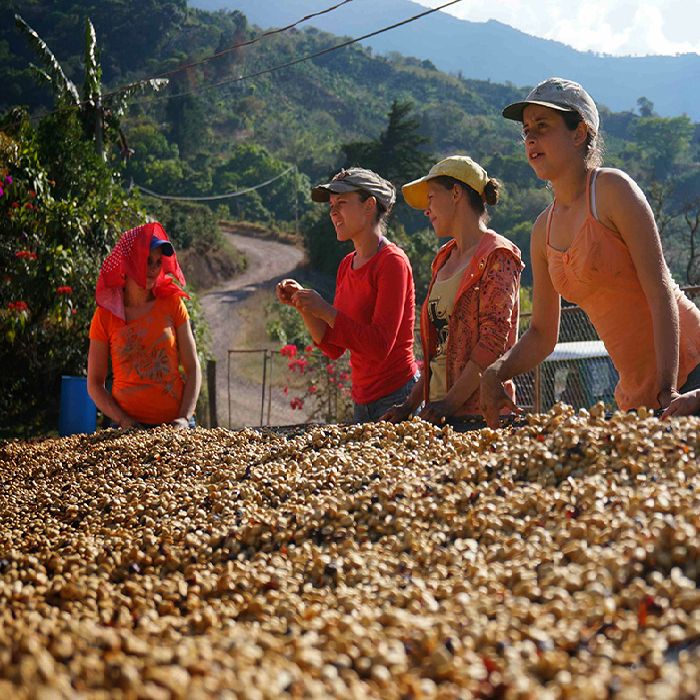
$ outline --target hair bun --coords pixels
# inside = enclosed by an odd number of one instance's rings
[[[484,188],[483,198],[488,205],[495,205],[499,200],[501,184],[496,178],[489,178]]]

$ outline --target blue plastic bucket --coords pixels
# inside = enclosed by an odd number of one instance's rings
[[[96,431],[96,407],[87,390],[87,377],[63,375],[61,383],[59,422],[59,435],[64,436],[80,433],[91,433]]]

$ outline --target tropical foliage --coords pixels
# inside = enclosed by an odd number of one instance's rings
[[[522,88],[440,73],[428,62],[397,55],[378,56],[357,44],[296,63],[339,42],[338,38],[315,29],[284,32],[242,47],[260,34],[240,12],[206,12],[189,9],[185,0],[26,0],[0,5],[1,157],[0,233],[2,358],[24,358],[2,378],[3,403],[35,396],[13,420],[29,420],[63,372],[80,372],[85,348],[75,338],[85,338],[96,265],[119,231],[147,214],[167,218],[178,244],[206,250],[216,243],[215,217],[242,218],[301,233],[313,268],[333,274],[342,255],[324,209],[309,202],[309,187],[347,164],[373,167],[399,185],[423,172],[430,162],[455,152],[470,154],[504,183],[503,199],[491,212],[491,227],[513,239],[529,258],[529,233],[535,217],[550,201],[549,191],[534,176],[523,155],[517,125],[500,117],[502,106],[523,96]],[[684,116],[659,117],[650,101],[641,97],[637,111],[615,113],[601,109],[609,165],[622,167],[636,177],[654,208],[672,269],[679,282],[700,281],[699,231],[700,203],[700,126]],[[406,248],[413,265],[419,299],[424,294],[429,262],[438,244],[423,215],[398,203],[387,234]],[[162,195],[187,196],[235,195],[198,204],[164,203],[147,195],[142,187]],[[25,105],[37,117],[30,123],[18,105]],[[522,278],[526,286],[531,280],[529,263]],[[39,73],[29,65],[39,57]],[[21,12],[20,30],[13,19]]]

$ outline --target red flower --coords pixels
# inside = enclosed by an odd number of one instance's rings
[[[306,346],[305,347],[305,353],[310,353],[314,351],[314,346],[312,345],[308,345]]]
[[[290,401],[290,405],[293,410],[297,410],[298,408],[300,411],[303,407],[304,401],[299,397],[295,397]]]
[[[13,202],[12,202],[10,206],[14,209],[18,209],[20,205],[19,202],[15,201]]]
[[[300,373],[304,373],[309,363],[305,358],[301,357],[302,358],[294,359],[290,360],[288,364],[288,369],[294,373],[298,367]]]
[[[28,311],[29,308],[26,302],[22,301],[17,301],[15,302],[9,302],[7,306],[11,311],[21,312]]]
[[[28,190],[28,194],[31,199],[35,198],[36,196],[36,192],[33,190]]]
[[[333,375],[335,372],[335,365],[329,363],[329,364],[326,365],[326,370],[329,375]]]
[[[285,395],[289,394],[288,393],[288,386],[285,386],[283,389],[284,396]]]
[[[59,294],[64,294],[68,295],[72,293],[73,291],[72,287],[65,285],[64,286],[60,286],[56,288],[56,292]]]
[[[291,344],[288,344],[281,348],[280,353],[284,356],[291,358],[296,357],[297,349],[295,345]]]
[[[15,253],[16,258],[22,258],[34,260],[38,258],[37,254],[31,251],[25,250],[20,250]]]
[[[317,393],[318,389],[316,385],[313,385],[309,386],[308,390],[310,394],[313,394]]]
[[[34,208],[32,204],[29,202],[28,202],[24,205],[26,209],[30,210]]]
[[[347,381],[349,378],[349,374],[346,372],[341,372],[339,375],[339,379],[343,382]]]

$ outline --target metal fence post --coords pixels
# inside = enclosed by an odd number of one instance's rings
[[[260,424],[261,428],[264,423],[264,416],[265,398],[267,375],[267,350],[263,350],[263,371],[262,376],[261,399]]]
[[[227,385],[228,407],[228,418],[227,425],[230,430],[231,426],[231,352],[230,348],[228,352],[227,363]]]
[[[534,388],[534,409],[535,413],[540,413],[542,404],[541,387],[541,364],[538,364],[535,369]]]
[[[218,427],[217,405],[216,382],[216,361],[210,358],[207,362],[207,383],[209,403],[209,427],[214,428]]]
[[[268,376],[268,392],[267,421],[267,425],[270,425],[271,413],[271,405],[272,383],[272,379],[274,363],[274,357],[271,350],[267,349],[266,353],[269,358],[270,364],[270,368]]]

